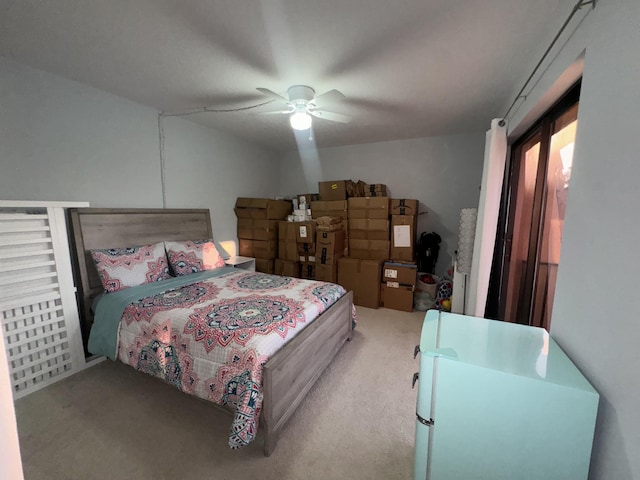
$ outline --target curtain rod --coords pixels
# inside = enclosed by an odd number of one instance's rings
[[[588,5],[592,5],[592,9],[595,9],[596,4],[596,0],[578,0],[571,12],[558,32],[534,69],[526,81],[500,122],[500,126],[504,126],[505,120],[506,119],[518,100],[524,96],[522,94],[551,50],[574,16],[581,8]]]

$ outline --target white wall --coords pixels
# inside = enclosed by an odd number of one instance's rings
[[[0,56],[0,200],[46,200],[89,201],[92,207],[163,207],[157,111],[110,94],[60,77],[24,66]],[[232,209],[237,195],[274,195],[278,193],[277,160],[272,153],[225,134],[180,118],[164,118],[167,207],[211,208],[214,234],[217,240],[235,240],[236,222]]]
[[[237,196],[260,197],[273,197],[279,193],[278,165],[272,152],[238,140],[226,134],[184,120],[169,117],[163,120],[167,134],[165,143],[167,190],[167,206],[172,207],[198,208],[210,208],[214,237],[219,241],[236,240],[236,218],[233,210]]]
[[[590,479],[622,480],[640,478],[640,350],[640,299],[638,287],[640,223],[637,208],[640,204],[640,136],[638,132],[638,113],[640,109],[640,66],[638,59],[640,4],[637,0],[607,0],[598,2],[596,8],[564,48],[518,115],[521,119],[543,98],[546,90],[567,66],[585,48],[583,81],[579,107],[577,136],[551,329],[552,334],[600,393],[601,398]]]
[[[281,163],[281,178],[282,192],[287,195],[318,192],[318,181],[350,179],[355,181],[361,180],[367,183],[381,183],[386,185],[391,197],[418,199],[421,204],[421,210],[428,213],[419,217],[418,233],[436,231],[442,238],[436,272],[442,275],[451,264],[453,255],[457,247],[460,208],[477,207],[482,172],[485,132],[474,134],[402,140],[322,149],[314,154],[291,152],[284,157]]]

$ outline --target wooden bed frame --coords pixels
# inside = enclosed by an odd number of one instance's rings
[[[126,209],[80,208],[69,210],[70,238],[83,336],[86,345],[93,318],[91,305],[95,297],[104,292],[90,254],[90,249],[120,247],[150,244],[162,241],[177,241],[213,238],[209,209]],[[352,292],[349,292],[279,350],[265,365],[263,371],[263,390],[264,396],[260,422],[264,435],[264,455],[269,456],[275,448],[280,434],[287,421],[337,353],[345,341],[350,340],[352,333]]]

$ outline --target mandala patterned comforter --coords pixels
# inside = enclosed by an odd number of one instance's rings
[[[165,289],[160,281],[149,290],[141,289],[137,295],[134,287],[122,291],[127,293],[117,315],[98,305],[89,344],[90,351],[117,358],[136,369],[163,379],[185,392],[236,409],[229,438],[230,448],[245,446],[255,438],[262,402],[262,367],[273,354],[346,293],[343,287],[333,284],[224,268],[212,278],[197,277],[195,282],[177,286],[173,280],[168,280]],[[108,333],[103,336],[114,343],[113,349],[98,346],[100,330]],[[106,295],[113,304],[114,293]],[[117,324],[108,325],[116,319]]]

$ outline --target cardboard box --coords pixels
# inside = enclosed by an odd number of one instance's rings
[[[237,218],[237,237],[240,239],[267,240],[276,240],[278,233],[278,220],[243,218]]]
[[[275,259],[269,259],[255,258],[256,266],[256,271],[264,273],[272,274],[274,273]]]
[[[309,222],[295,222],[296,226],[296,241],[299,243],[314,243],[316,239],[316,226],[315,222],[311,221]]]
[[[263,198],[255,198],[239,197],[236,202],[234,210],[238,218],[270,219],[277,220],[285,219],[292,211],[292,202],[289,200],[275,200]]]
[[[297,243],[297,250],[299,255],[315,255],[316,253],[316,244],[315,242],[313,243]]]
[[[349,239],[378,240],[389,240],[390,236],[390,223],[388,219],[363,219],[353,218],[348,220]]]
[[[419,209],[419,204],[418,200],[408,199],[391,199],[390,208],[390,215],[410,215],[417,216]]]
[[[316,273],[316,266],[315,262],[300,262],[300,278],[305,279],[309,279],[314,280]]]
[[[387,190],[386,185],[382,184],[364,184],[364,194],[361,196],[370,197],[376,197],[387,196]]]
[[[338,269],[338,264],[337,262],[329,264],[321,264],[316,261],[315,280],[329,282],[333,283],[337,283],[338,279],[337,275]]]
[[[337,217],[347,220],[347,216],[348,202],[345,200],[340,200],[338,201],[315,201],[311,202],[311,206],[312,218],[316,218],[324,216]]]
[[[383,261],[369,260],[365,260],[348,257],[343,257],[338,262],[338,283],[344,287],[347,291],[353,291],[353,300],[355,305],[377,309],[380,303],[380,282],[382,265]]]
[[[389,260],[390,241],[386,240],[372,240],[352,239],[350,238],[348,242],[349,244],[349,256],[360,259],[376,260],[380,260],[384,261]]]
[[[315,263],[317,258],[315,254],[302,253],[298,253],[298,260],[301,264],[304,263]]]
[[[382,278],[382,282],[388,282],[395,283],[399,285],[414,286],[417,284],[417,265],[414,263],[403,263],[385,262],[383,267]]]
[[[397,261],[415,261],[415,241],[417,225],[417,216],[401,215],[391,215],[391,242],[390,259]]]
[[[301,205],[306,205],[306,208],[310,208],[310,206],[311,202],[320,200],[320,195],[317,193],[313,193],[311,194],[298,194],[296,197],[298,201],[299,208],[302,208]]]
[[[298,256],[296,236],[296,226],[295,222],[290,222],[280,221],[278,227],[278,258],[287,261],[298,261]]]
[[[413,311],[414,286],[392,286],[383,283],[380,287],[380,306],[382,307],[409,312]]]
[[[274,273],[277,275],[293,277],[298,278],[300,277],[300,266],[299,262],[295,261],[288,261],[280,259],[276,259],[274,266]]]
[[[345,232],[342,230],[334,232],[318,232],[316,238],[316,262],[322,264],[329,264],[336,263],[338,259],[344,255],[345,245]]]
[[[389,215],[389,197],[353,197],[348,199],[348,219],[388,219]]]
[[[319,182],[319,191],[320,199],[324,201],[339,200],[346,200],[348,196],[347,193],[347,184],[350,180],[342,180],[338,181],[329,181]]]
[[[316,225],[316,232],[327,232],[344,231],[346,235],[345,221],[340,221],[339,223],[335,223],[326,225]],[[336,218],[334,217],[323,217],[326,218]]]
[[[239,239],[239,255],[249,257],[264,259],[275,259],[278,255],[278,243],[274,240],[263,241],[261,240]]]

